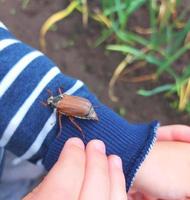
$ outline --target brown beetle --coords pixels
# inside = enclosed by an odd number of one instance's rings
[[[79,125],[74,121],[74,117],[77,118],[83,119],[94,120],[98,121],[98,118],[93,106],[89,100],[85,98],[77,96],[75,96],[64,94],[62,93],[60,87],[59,89],[59,93],[61,93],[57,96],[53,96],[52,92],[49,89],[48,92],[50,95],[51,96],[47,99],[47,103],[42,103],[47,106],[48,105],[53,108],[56,108],[58,115],[58,116],[60,128],[61,131],[62,125],[61,119],[62,115],[63,115],[67,116],[77,129],[82,133],[82,134],[84,138],[84,134],[83,131]]]

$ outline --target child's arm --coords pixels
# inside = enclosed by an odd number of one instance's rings
[[[125,177],[127,181],[127,189],[131,184],[137,170],[142,162],[145,158],[154,142],[158,123],[155,121],[148,124],[133,124],[129,123],[99,101],[88,89],[83,82],[62,74],[52,61],[40,52],[34,49],[18,40],[8,31],[4,25],[0,24],[0,116],[0,146],[9,150],[18,156],[15,163],[25,160],[29,160],[34,163],[41,162],[49,171],[57,160],[65,142],[69,138],[75,136],[82,138],[81,133],[73,125],[67,117],[63,116],[62,119],[63,128],[59,137],[57,137],[60,128],[56,118],[56,111],[49,107],[44,107],[40,101],[46,101],[48,97],[47,89],[50,89],[54,95],[58,95],[58,88],[62,86],[67,94],[81,96],[90,100],[96,110],[99,120],[98,122],[90,120],[76,119],[76,121],[82,129],[85,135],[85,143],[95,138],[102,140],[106,144],[107,154],[117,154],[122,158]]]
[[[181,199],[185,199],[190,196],[190,144],[177,142],[157,142],[143,163],[137,174],[134,184],[134,188],[148,196],[151,196],[157,199],[168,199],[172,200]]]

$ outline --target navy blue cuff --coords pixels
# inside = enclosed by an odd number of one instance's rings
[[[127,183],[127,191],[132,184],[135,174],[148,153],[152,146],[155,140],[156,136],[156,131],[159,124],[156,120],[148,124],[133,124],[129,123],[114,112],[109,108],[98,101],[95,96],[88,92],[84,93],[89,95],[85,98],[87,98],[91,101],[96,108],[95,109],[98,116],[99,120],[98,122],[86,120],[78,119],[74,119],[80,126],[84,132],[85,136],[84,144],[87,144],[90,140],[95,139],[100,139],[105,143],[106,147],[106,151],[107,155],[115,154],[121,157],[123,163],[123,167],[125,176]],[[57,160],[59,156],[65,142],[68,138],[77,136],[83,139],[81,134],[71,123],[68,118],[63,116],[63,128],[61,131],[61,135],[52,142],[49,146],[48,151],[43,161],[43,164],[47,170],[50,170]]]

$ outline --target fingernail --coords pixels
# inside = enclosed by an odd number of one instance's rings
[[[80,139],[76,137],[72,137],[74,138],[70,138],[67,142],[67,144],[79,147],[79,148],[84,149],[84,144],[81,139]]]
[[[113,163],[115,166],[116,167],[120,169],[121,171],[122,169],[122,161],[120,157],[116,155],[114,155],[112,159]]]
[[[94,140],[93,142],[92,140],[93,147],[100,152],[104,154],[105,154],[106,151],[105,146],[105,145],[102,141],[98,140]]]

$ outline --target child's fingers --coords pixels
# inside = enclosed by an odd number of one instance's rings
[[[47,178],[49,178],[50,189],[54,188],[54,190],[59,192],[60,200],[64,199],[63,198],[71,200],[77,200],[79,196],[83,181],[85,172],[85,150],[83,142],[80,139],[76,138],[70,138],[66,143],[57,163],[55,166],[49,174]],[[55,198],[51,198],[49,199],[53,199]]]
[[[190,126],[182,125],[170,125],[166,126],[163,126],[158,128],[158,140],[171,141],[177,141],[186,142],[190,142]]]
[[[81,192],[80,200],[99,200],[97,199],[105,200],[109,200],[109,174],[108,161],[107,157],[105,153],[105,146],[102,141],[96,140],[91,140],[93,141],[89,142],[86,148],[86,166],[85,177],[83,185]]]
[[[115,199],[123,200],[127,200],[127,196],[126,189],[125,180],[122,168],[122,163],[121,159],[118,156],[112,155],[108,158],[109,167],[110,179],[110,200],[117,200]]]
[[[158,198],[152,197],[150,196],[137,191],[131,192],[130,190],[129,192],[128,199],[131,200],[158,200]]]
[[[49,173],[44,180],[40,185],[34,192],[34,193],[30,195],[28,199],[43,200],[49,199],[60,200],[65,199],[74,200],[78,200],[84,177],[85,165],[85,151],[83,142],[80,139],[76,138],[72,138],[67,141],[57,162]]]

